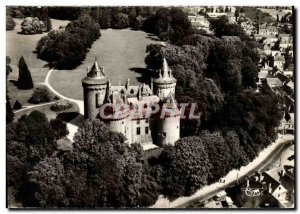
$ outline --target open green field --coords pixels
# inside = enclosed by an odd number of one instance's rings
[[[51,74],[50,83],[55,90],[68,97],[81,100],[83,99],[83,92],[81,83],[81,79],[86,76],[87,70],[87,66],[91,67],[97,55],[99,66],[103,66],[107,77],[111,80],[113,85],[120,84],[118,83],[125,84],[126,79],[130,78],[131,84],[138,84],[138,79],[142,74],[129,70],[132,68],[145,68],[144,57],[145,59],[146,54],[145,50],[147,45],[153,43],[159,43],[159,41],[155,41],[155,37],[150,37],[147,33],[140,31],[135,31],[127,29],[117,30],[107,29],[109,30],[101,30],[102,37],[94,42],[86,58],[80,66],[72,70],[56,70]]]
[[[253,21],[258,21],[258,17],[260,16],[260,23],[264,23],[264,22],[268,23],[276,21],[276,19],[269,14],[261,11],[261,10],[254,7],[243,7],[245,14],[245,16],[249,18]]]
[[[26,62],[31,73],[34,84],[44,82],[46,76],[49,69],[45,66],[47,62],[37,59],[36,53],[32,53],[35,49],[37,43],[41,37],[48,33],[29,35],[18,34],[21,30],[21,26],[22,19],[14,19],[16,23],[15,29],[11,31],[6,31],[6,55],[11,57],[11,65],[13,72],[9,74],[8,79],[11,80],[17,80],[19,75],[18,66],[18,62],[21,56],[23,56]],[[28,105],[27,100],[32,94],[32,90],[20,90],[12,83],[8,81],[7,86],[9,96],[12,104],[18,99],[22,105]],[[69,21],[64,21],[51,19],[53,29],[58,29],[62,25],[66,25]]]

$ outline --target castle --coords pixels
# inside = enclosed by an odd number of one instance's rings
[[[160,146],[167,144],[173,145],[180,137],[180,111],[176,104],[175,98],[175,89],[177,80],[173,77],[171,69],[168,66],[166,59],[163,60],[162,68],[157,71],[157,77],[151,79],[151,85],[142,84],[138,86],[131,86],[129,78],[124,85],[112,86],[111,81],[107,79],[103,68],[98,65],[97,58],[92,67],[87,72],[87,76],[82,79],[82,83],[84,94],[84,113],[85,119],[90,118],[98,118],[107,123],[111,131],[121,132],[126,138],[126,143],[138,143],[142,145],[149,144],[153,144]],[[160,109],[155,113],[149,115],[147,109],[154,105],[159,106],[166,106],[167,110],[164,114],[160,114],[162,110]],[[105,118],[100,113],[101,107],[110,106],[105,108]],[[158,115],[164,115],[160,118]]]

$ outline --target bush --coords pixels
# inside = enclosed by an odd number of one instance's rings
[[[44,102],[49,102],[53,100],[54,98],[53,94],[49,91],[47,87],[43,86],[41,87],[37,87],[34,91],[32,95],[28,101],[30,103],[34,104],[38,104]]]
[[[73,105],[70,101],[66,100],[61,100],[51,105],[50,109],[53,111],[57,112],[62,111],[64,111],[73,107]]]
[[[36,34],[41,33],[47,31],[45,24],[36,17],[32,18],[33,17],[26,17],[21,24],[21,29],[23,34]]]
[[[13,30],[16,25],[16,24],[12,17],[8,16],[6,16],[6,31],[8,31]]]
[[[13,107],[13,110],[18,110],[22,108],[22,105],[21,104],[17,99]]]

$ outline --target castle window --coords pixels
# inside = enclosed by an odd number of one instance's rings
[[[137,127],[137,135],[140,135],[140,127]]]
[[[144,107],[146,109],[148,107],[146,103],[145,102]]]
[[[146,120],[145,118],[145,123],[148,123],[149,121],[148,117]]]
[[[148,134],[149,132],[149,127],[145,127],[145,134]]]
[[[166,137],[166,132],[163,132],[162,135],[164,137]]]
[[[141,124],[140,123],[140,120],[137,120],[137,125]]]
[[[125,93],[123,89],[121,90],[121,94],[124,94]]]
[[[100,93],[98,93],[94,96],[96,96],[96,103],[95,104],[97,109],[101,104],[101,102]]]
[[[134,94],[134,90],[132,88],[130,92],[132,94]]]

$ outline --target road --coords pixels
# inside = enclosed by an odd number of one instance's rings
[[[269,156],[267,161],[264,161],[260,164],[254,169],[250,171],[246,175],[239,177],[239,181],[244,180],[245,177],[249,175],[251,175],[258,171],[262,172],[267,171],[267,169],[272,163],[280,158],[281,154],[290,148],[290,144],[286,143],[288,144],[283,144],[279,145],[273,153]],[[236,185],[236,181],[232,181],[222,187],[202,196],[187,203],[177,207],[175,208],[182,208],[191,207],[190,205],[196,202],[201,202],[206,200],[212,197],[221,191],[233,186]]]
[[[240,170],[233,170],[228,173],[223,179],[225,179],[225,183],[220,183],[218,182],[211,185],[205,187],[197,191],[194,195],[187,197],[181,197],[171,202],[167,199],[162,197],[150,208],[182,208],[186,207],[192,203],[203,199],[208,198],[214,195],[221,190],[233,185],[236,181],[237,176],[242,179],[244,177],[252,174],[256,171],[260,169],[264,169],[266,166],[271,164],[276,157],[281,154],[282,151],[286,148],[285,145],[290,145],[287,143],[294,141],[294,135],[286,135],[279,138],[272,144],[266,149],[259,153],[258,157],[256,158],[250,163],[246,166],[242,166]]]

